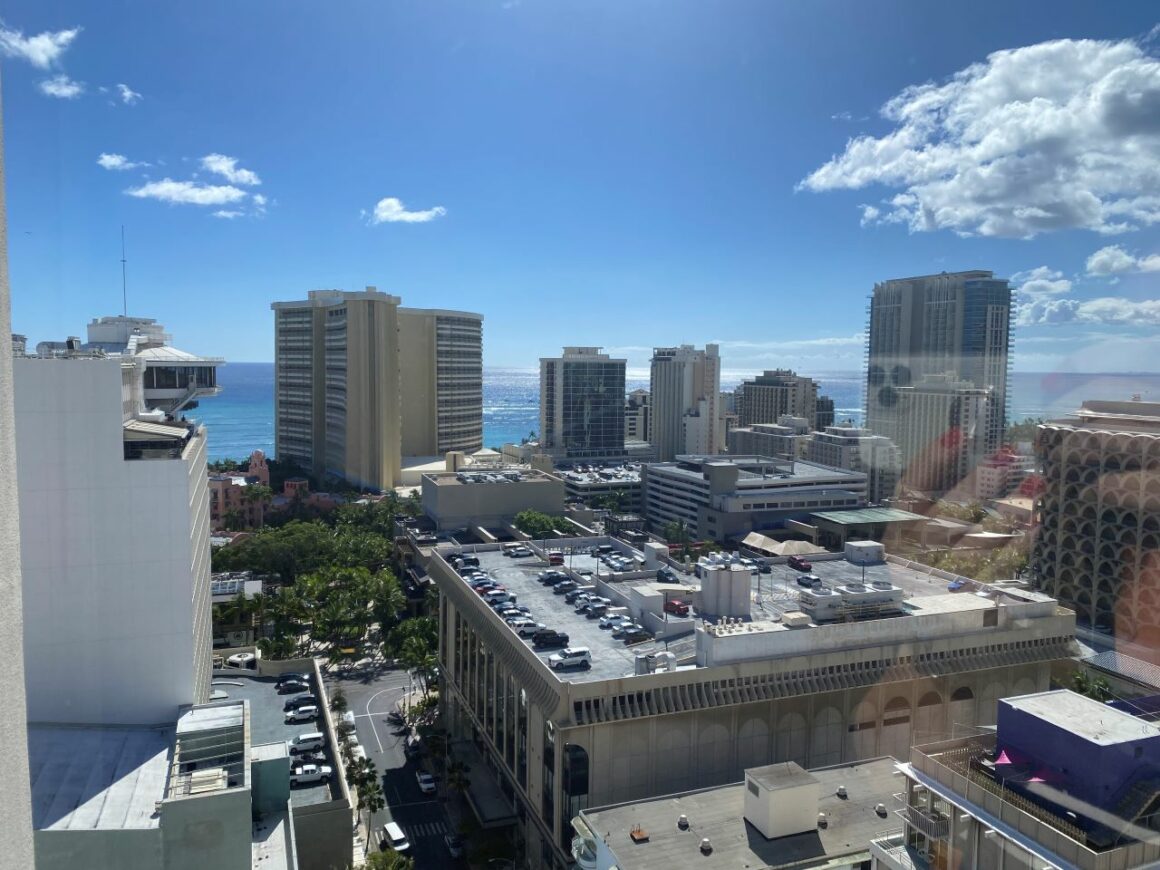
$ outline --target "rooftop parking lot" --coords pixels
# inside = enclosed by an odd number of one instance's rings
[[[664,649],[663,642],[650,641],[626,647],[622,641],[611,636],[611,631],[599,628],[599,620],[587,618],[574,612],[574,606],[565,602],[565,598],[539,582],[538,575],[550,568],[535,558],[509,558],[497,551],[479,552],[480,568],[518,598],[516,604],[530,608],[530,619],[568,635],[568,647],[588,647],[593,655],[590,669],[575,668],[554,672],[561,681],[585,682],[593,680],[617,678],[635,672],[635,657],[640,654]],[[592,555],[572,556],[573,567],[589,567],[595,574],[596,560]],[[537,655],[547,664],[549,658],[558,648],[536,650]],[[569,562],[566,555],[564,567],[556,570],[566,570]],[[533,649],[531,640],[522,641]]]
[[[256,745],[289,740],[299,734],[321,731],[325,732],[325,723],[321,718],[311,722],[285,724],[283,707],[286,700],[295,697],[294,693],[278,694],[273,677],[259,677],[234,670],[214,672],[213,690],[225,692],[231,700],[250,700],[251,744]],[[325,749],[326,763],[334,769],[330,782],[291,787],[291,801],[293,806],[305,806],[329,802],[339,796],[338,778],[340,774],[338,764],[334,762],[335,748],[328,743]]]

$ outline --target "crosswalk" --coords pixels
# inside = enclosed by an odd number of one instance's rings
[[[441,835],[445,833],[447,829],[444,822],[437,821],[427,823],[404,826],[405,831],[411,839],[416,839],[422,837]]]

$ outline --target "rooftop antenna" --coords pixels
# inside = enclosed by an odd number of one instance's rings
[[[122,266],[122,284],[123,306],[123,315],[127,318],[127,291],[126,268],[125,245],[125,231],[123,223],[121,226],[121,240],[122,256],[120,261]]]

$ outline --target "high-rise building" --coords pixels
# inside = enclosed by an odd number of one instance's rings
[[[167,414],[159,404],[178,411],[203,395],[216,394],[215,360],[193,356],[154,341],[151,348],[109,349],[88,346],[13,359],[21,550],[28,719],[34,722],[134,725],[173,721],[180,706],[205,702],[209,699],[211,662],[209,514],[205,429]]]
[[[540,444],[545,451],[561,458],[598,458],[623,456],[625,452],[625,379],[626,359],[612,359],[598,347],[565,347],[562,357],[540,359]]]
[[[718,431],[721,423],[718,407],[720,388],[720,358],[717,344],[709,344],[701,351],[690,345],[654,349],[650,371],[651,414],[650,437],[658,461],[671,461],[677,454],[717,452],[720,439]]]
[[[399,482],[403,456],[433,456],[453,450],[478,450],[482,441],[482,315],[465,312],[401,308],[400,299],[370,287],[358,293],[335,290],[311,291],[306,300],[271,304],[275,314],[275,446],[278,459],[291,459],[316,476],[333,476],[356,486],[388,490]]]
[[[1030,568],[1038,586],[1076,610],[1078,623],[1116,632],[1117,638],[1155,643],[1160,637],[1160,602],[1153,591],[1160,587],[1160,427],[1160,402],[1086,401],[1073,419],[1053,421],[1038,427],[1036,449],[1045,488],[1036,506],[1040,526],[1033,545]]]
[[[648,442],[650,433],[649,425],[651,398],[649,390],[637,389],[627,395],[625,405],[625,441],[637,441]]]
[[[917,384],[897,388],[893,407],[897,412],[897,420],[893,423],[894,441],[899,450],[904,472],[902,484],[906,491],[919,493],[936,499],[967,480],[977,463],[985,454],[986,429],[994,402],[993,390],[977,388],[969,382],[956,380],[948,376],[929,375]]]
[[[816,414],[813,424],[813,428],[819,432],[835,424],[835,410],[834,401],[830,396],[820,395],[817,400],[816,407]]]
[[[896,445],[889,439],[874,434],[866,429],[842,426],[829,426],[823,431],[813,432],[807,441],[805,458],[812,462],[865,473],[867,477],[867,498],[873,505],[895,496],[901,470],[900,454]]]
[[[0,112],[0,653],[5,665],[0,671],[0,692],[6,701],[0,708],[0,736],[9,753],[0,787],[0,852],[11,867],[29,867],[33,865],[33,834],[26,719],[19,517],[13,405],[13,351],[24,352],[24,336],[14,336],[10,330],[10,292],[7,253],[7,236],[2,112]]]
[[[875,285],[869,311],[867,391],[867,427],[899,443],[898,428],[906,416],[899,403],[899,390],[921,381],[927,375],[945,375],[979,389],[992,390],[992,401],[986,418],[980,421],[979,437],[984,454],[999,448],[1005,431],[1007,407],[1007,382],[1011,321],[1011,290],[1007,279],[995,279],[991,271],[975,270],[884,281]]]
[[[739,419],[739,425],[744,427],[762,423],[776,423],[784,415],[803,417],[812,425],[816,418],[817,408],[817,384],[810,378],[799,376],[792,371],[779,369],[765,372],[751,380],[745,381],[736,388],[736,409]]]

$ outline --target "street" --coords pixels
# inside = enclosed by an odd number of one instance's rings
[[[425,795],[419,789],[415,774],[420,768],[417,761],[407,761],[403,751],[406,731],[388,721],[388,716],[407,692],[409,680],[407,671],[383,668],[340,676],[329,673],[325,680],[330,697],[340,686],[347,699],[349,710],[355,714],[355,726],[359,741],[381,775],[386,807],[372,817],[370,849],[377,849],[383,825],[392,820],[401,826],[411,845],[409,855],[414,858],[416,870],[454,866],[443,839],[444,834],[454,831],[438,795]]]

